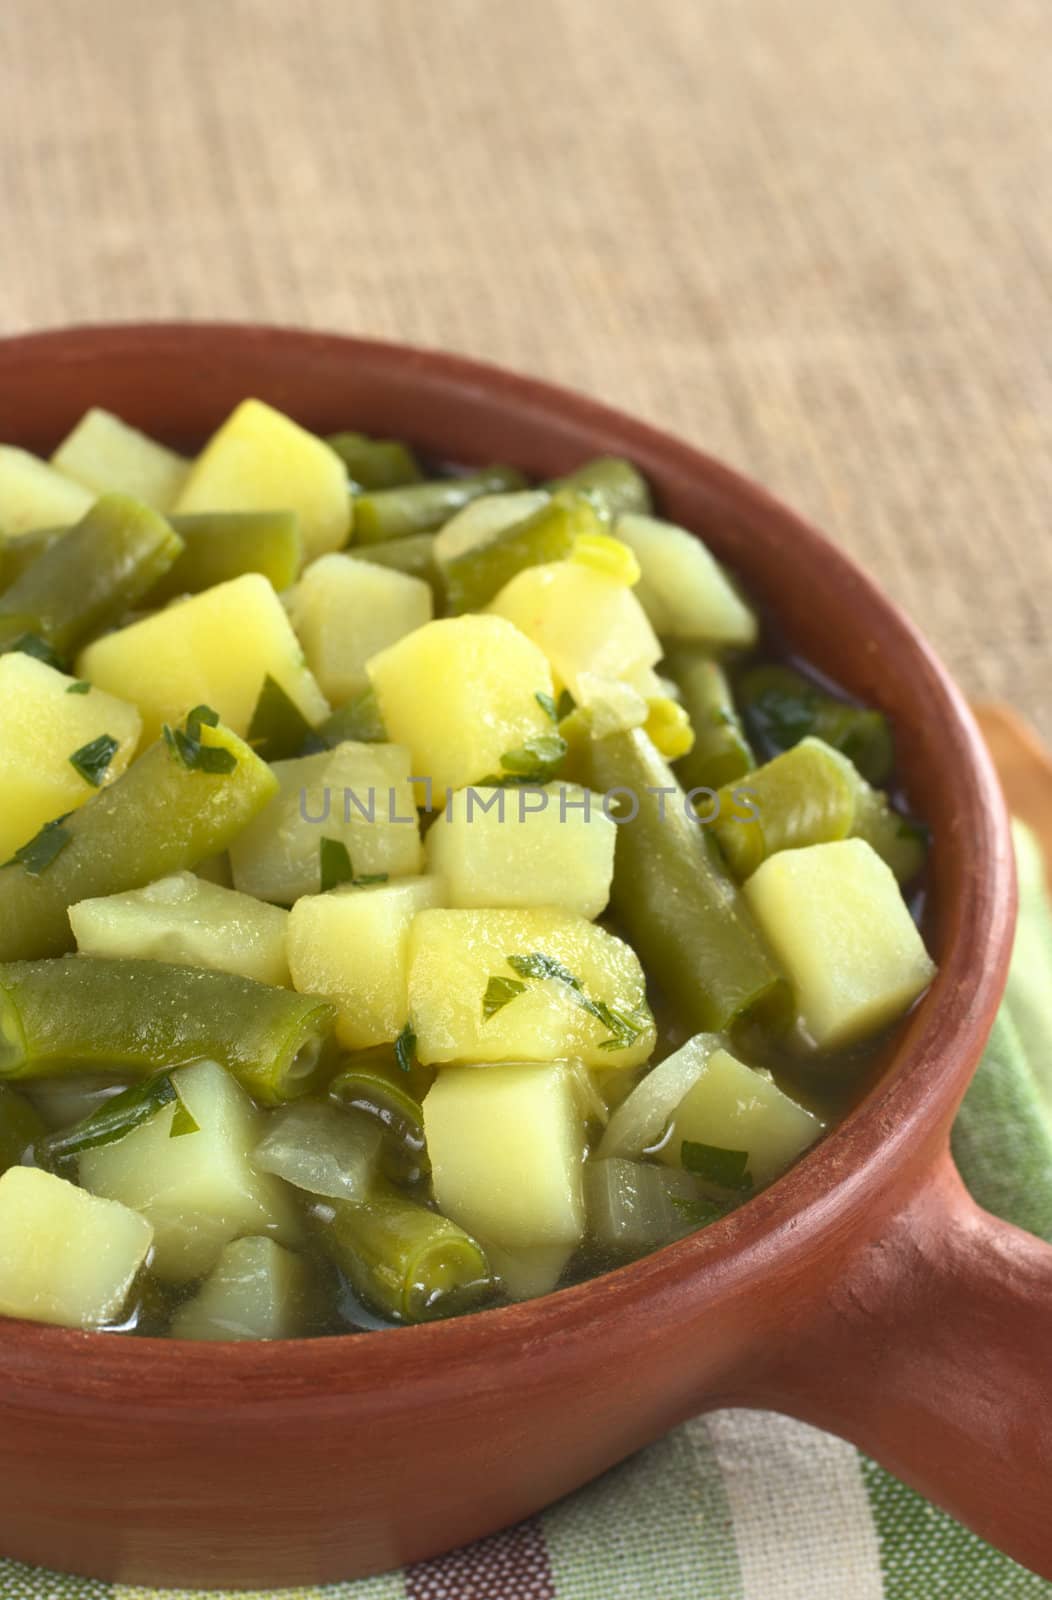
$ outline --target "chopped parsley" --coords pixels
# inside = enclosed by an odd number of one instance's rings
[[[251,720],[246,740],[262,759],[269,762],[299,755],[312,736],[313,730],[299,708],[278,682],[267,673]]]
[[[234,753],[221,747],[205,745],[201,738],[202,726],[216,727],[219,722],[218,713],[206,705],[199,705],[187,714],[185,729],[173,729],[166,723],[161,731],[168,748],[187,769],[204,773],[224,775],[235,770],[238,762]]]
[[[537,702],[553,722],[558,722],[559,716],[557,704],[553,696],[543,691],[537,691],[534,696]]]
[[[64,664],[62,659],[49,643],[39,635],[32,632],[26,632],[14,640],[8,648],[14,652],[26,654],[60,671]]]
[[[30,875],[38,876],[45,871],[72,840],[73,834],[63,826],[67,817],[63,816],[45,824],[33,838],[17,850],[8,866],[19,862]]]
[[[100,787],[108,771],[113,758],[119,747],[119,741],[110,735],[103,733],[74,752],[69,758],[70,763],[85,781],[94,788]]]
[[[498,975],[491,976],[483,996],[482,1007],[483,1017],[486,1021],[525,990],[529,981],[554,980],[564,985],[577,1005],[599,1021],[608,1031],[609,1037],[601,1041],[599,1048],[606,1050],[625,1049],[639,1038],[644,1026],[639,1016],[613,1007],[601,1000],[594,1000],[586,994],[580,981],[566,966],[555,958],[542,952],[506,956],[507,964],[517,976],[517,981]]]
[[[568,749],[567,741],[558,734],[542,734],[527,740],[522,746],[504,753],[500,759],[502,774],[485,777],[479,781],[478,787],[505,787],[542,784],[553,778]]]
[[[77,680],[69,685],[64,692],[68,695],[85,695],[89,693],[92,687],[91,683],[87,680]]]
[[[414,1062],[417,1043],[417,1036],[408,1020],[395,1042],[394,1049],[397,1064],[400,1070],[406,1073],[410,1072]]]
[[[386,883],[389,877],[388,873],[355,874],[347,846],[341,841],[323,836],[319,846],[321,891],[326,892],[344,884],[360,887]]]
[[[753,1188],[752,1179],[748,1171],[748,1152],[724,1148],[684,1139],[681,1146],[681,1163],[685,1170],[725,1189],[743,1191]]]

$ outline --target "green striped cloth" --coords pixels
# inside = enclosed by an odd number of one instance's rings
[[[844,1442],[779,1416],[728,1410],[690,1423],[533,1520],[464,1550],[379,1578],[330,1586],[272,1591],[256,1600],[1052,1600],[1052,1585],[1032,1575],[970,1534]],[[1052,918],[1043,888],[1042,863],[1033,836],[1017,829],[1022,911],[1005,1002],[954,1131],[954,1153],[972,1192],[985,1207],[1052,1241],[1052,1049],[1048,1048],[1052,999]],[[200,1591],[162,1591],[76,1579],[0,1561],[0,1600],[200,1600]]]

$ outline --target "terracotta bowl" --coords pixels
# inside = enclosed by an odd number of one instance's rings
[[[88,406],[99,403],[166,440],[200,440],[243,396],[260,395],[320,431],[345,426],[409,436],[428,452],[469,463],[506,459],[545,476],[602,451],[629,455],[655,484],[664,513],[702,534],[778,617],[796,648],[894,718],[905,780],[919,810],[934,825],[933,938],[941,969],[933,989],[902,1028],[888,1071],[864,1102],[789,1174],[729,1218],[636,1264],[541,1300],[444,1324],[351,1337],[254,1346],[177,1344],[0,1322],[0,1550],[12,1557],[108,1579],[184,1585],[266,1586],[346,1579],[426,1557],[530,1515],[699,1411],[730,1405],[773,1408],[842,1434],[1016,1558],[1052,1576],[1048,1489],[1052,1467],[1052,1250],[979,1210],[964,1192],[947,1148],[952,1116],[977,1063],[1002,992],[1014,918],[1014,881],[1006,814],[991,765],[959,693],[910,623],[840,551],[761,491],[691,447],[589,400],[454,356],[318,334],[233,326],[81,328],[0,342],[0,438],[48,451]]]

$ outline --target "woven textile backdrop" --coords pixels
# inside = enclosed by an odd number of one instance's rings
[[[1052,596],[1052,115],[1052,4],[1047,0],[276,0],[102,0],[0,0],[0,332],[85,320],[184,316],[258,319],[358,331],[462,350],[578,386],[683,434],[755,475],[850,546],[921,622],[971,691],[1011,697],[1052,735],[1046,635]]]

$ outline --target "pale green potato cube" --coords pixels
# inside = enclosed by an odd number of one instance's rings
[[[541,1064],[513,1064],[455,1067],[442,1072],[424,1100],[424,1123],[438,1209],[473,1235],[483,1236],[508,1251],[544,1246],[574,1247],[582,1239],[585,1223],[582,1184],[584,1126],[569,1071],[563,1062]]]
[[[310,1310],[311,1294],[310,1272],[303,1259],[265,1236],[236,1239],[224,1248],[213,1270],[195,1296],[178,1310],[171,1325],[171,1337],[201,1341],[234,1341],[296,1338],[305,1332]]]
[[[519,573],[499,591],[487,610],[510,621],[543,652],[550,665],[557,689],[567,687],[577,700],[582,699],[582,681],[586,687],[595,679],[630,682],[661,658],[661,646],[634,591],[622,579],[584,561],[568,560],[534,566]]]
[[[309,670],[284,608],[268,580],[259,573],[248,573],[185,599],[95,641],[79,654],[77,673],[99,687],[134,702],[143,714],[143,743],[159,738],[163,724],[176,725],[194,707],[204,703],[217,711],[225,726],[245,738],[266,677],[273,677],[313,727],[328,714],[329,705]]]
[[[153,960],[235,973],[269,985],[287,986],[290,981],[284,943],[289,915],[285,910],[183,871],[134,891],[81,901],[69,908],[69,919],[80,952],[89,956]]]
[[[505,619],[492,616],[471,615],[432,621],[369,660],[368,671],[389,737],[411,750],[419,803],[440,808],[448,792],[502,773],[502,755],[522,749],[529,740],[555,733],[553,722],[536,696],[553,694],[552,676],[542,652]]]
[[[419,877],[376,886],[348,887],[299,899],[290,912],[287,949],[293,984],[298,991],[327,997],[338,1007],[337,1038],[347,1049],[360,1049],[397,1039],[408,1021],[408,950],[410,926],[418,912],[441,905],[440,885],[434,877]]]
[[[537,1245],[508,1250],[492,1242],[480,1241],[492,1271],[497,1276],[507,1296],[515,1301],[537,1298],[554,1290],[574,1252],[575,1245]]]
[[[469,550],[489,543],[506,530],[537,512],[551,497],[548,490],[538,489],[482,496],[470,502],[451,517],[435,536],[433,551],[435,561],[442,568]]]
[[[232,1077],[215,1062],[202,1061],[179,1069],[173,1076],[181,1102],[197,1125],[197,1131],[170,1136],[177,1103],[166,1104],[154,1117],[116,1143],[87,1150],[80,1157],[80,1180],[87,1190],[130,1207],[147,1218],[154,1228],[153,1270],[161,1279],[184,1283],[210,1272],[228,1242],[243,1235],[266,1235],[293,1246],[301,1236],[300,1220],[289,1190],[279,1179],[257,1172],[250,1158],[263,1133],[262,1115]]]
[[[319,754],[274,763],[271,768],[279,782],[279,792],[233,842],[229,851],[235,889],[288,907],[303,896],[319,894],[321,887],[320,862],[323,837],[346,845],[355,876],[385,873],[394,878],[419,874],[423,855],[411,775],[413,768],[409,752],[399,745],[346,742]]]
[[[409,1013],[422,1063],[530,1061],[577,1058],[595,1070],[611,1070],[644,1062],[653,1050],[655,1030],[645,997],[645,979],[637,957],[626,943],[581,916],[554,908],[507,910],[430,910],[419,913],[411,928],[409,946]],[[507,957],[546,957],[560,964],[580,985],[577,991],[560,977],[518,978]],[[637,1036],[617,1047],[605,1048],[614,1039],[611,1027],[584,1008],[581,998],[600,1003],[632,1020]],[[504,988],[503,1003],[486,1015],[490,979],[524,983],[521,992]]]
[[[87,412],[52,455],[51,464],[59,471],[97,495],[114,492],[126,494],[164,513],[171,509],[185,482],[190,469],[188,461],[102,408],[93,408]]]
[[[180,514],[217,511],[293,510],[299,518],[306,561],[346,546],[351,532],[351,502],[344,463],[328,445],[275,409],[255,398],[243,401],[216,432],[195,462],[173,509]]]
[[[751,1068],[722,1048],[713,1052],[673,1113],[668,1136],[660,1150],[662,1160],[671,1165],[680,1165],[684,1140],[748,1154],[747,1172],[755,1187],[763,1187],[784,1172],[825,1130],[822,1121],[781,1091],[769,1074]]]
[[[764,862],[744,885],[745,894],[775,954],[793,982],[800,1025],[809,1042],[821,1050],[839,1049],[875,1034],[903,1014],[930,983],[936,970],[891,871],[868,844],[859,839],[847,839],[779,853]]]
[[[748,647],[757,640],[757,619],[706,546],[690,532],[657,518],[639,514],[625,514],[618,519],[615,532],[631,548],[638,559],[642,576],[635,592],[654,629],[663,638],[700,641],[723,647]]]
[[[124,1205],[91,1195],[74,1184],[39,1169],[17,1166],[0,1176],[0,1314],[76,1328],[94,1328],[119,1319],[133,1283],[151,1248],[154,1233],[149,1221]]]
[[[136,707],[96,688],[86,693],[72,692],[75,680],[21,651],[0,655],[0,856],[5,862],[47,822],[77,809],[99,791],[70,762],[70,756],[107,734],[118,744],[101,779],[100,787],[117,779],[134,757],[143,725]]]
[[[40,529],[70,526],[82,518],[94,503],[97,496],[27,451],[11,446],[0,445],[0,534],[12,536]]]
[[[368,687],[367,660],[433,619],[433,598],[430,585],[403,572],[340,554],[329,554],[308,567],[294,592],[290,614],[311,670],[332,705],[340,706]]]
[[[445,809],[426,834],[425,849],[429,870],[443,881],[447,906],[477,908],[558,907],[593,920],[608,904],[613,869],[617,824],[603,813],[602,797],[572,784],[551,783],[538,789],[471,788],[448,795]]]

